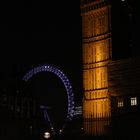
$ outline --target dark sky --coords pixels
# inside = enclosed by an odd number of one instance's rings
[[[0,26],[1,44],[0,52],[1,74],[1,88],[16,84],[19,85],[14,81],[18,81],[26,72],[32,68],[41,64],[48,63],[58,67],[67,75],[72,83],[75,92],[79,92],[81,87],[78,86],[81,84],[81,48],[81,29],[80,10],[80,6],[79,1],[75,1],[75,3],[71,1],[59,0],[43,0],[39,1],[6,1],[1,4],[2,8],[1,19],[2,22]]]

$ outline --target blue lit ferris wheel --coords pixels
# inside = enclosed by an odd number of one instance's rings
[[[53,66],[46,64],[45,64],[41,66],[38,66],[30,70],[24,75],[22,80],[25,80],[23,81],[28,82],[28,80],[38,73],[43,72],[50,72],[54,74],[58,77],[60,78],[64,85],[67,93],[67,102],[68,100],[67,109],[67,113],[66,120],[72,120],[72,119],[74,115],[74,96],[73,92],[72,87],[69,80],[65,74],[59,69]],[[48,115],[44,115],[44,117],[47,116],[47,120],[51,120],[48,117]]]

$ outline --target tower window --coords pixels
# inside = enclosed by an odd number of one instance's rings
[[[118,101],[118,105],[116,106],[120,107],[123,107],[124,105],[123,99],[119,99]]]
[[[133,106],[137,105],[137,97],[132,97],[131,100],[131,106]]]

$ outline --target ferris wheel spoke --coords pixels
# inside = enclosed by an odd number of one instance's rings
[[[51,108],[50,107],[44,106],[40,106],[40,107],[43,111],[44,117],[46,122],[50,122],[49,123],[51,130],[55,131],[54,130],[54,128],[52,123],[48,114],[47,109]]]

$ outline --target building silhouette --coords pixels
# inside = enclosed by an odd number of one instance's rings
[[[35,98],[23,95],[22,93],[21,95],[21,91],[17,90],[18,92],[10,90],[8,90],[5,92],[1,91],[0,94],[0,114],[1,112],[0,121],[1,125],[0,126],[0,136],[1,138],[6,140],[11,139],[20,139],[22,140],[27,139],[32,137],[32,131],[36,131],[32,129],[34,129],[38,123],[39,114],[39,110],[37,105],[37,101]],[[38,135],[37,133],[36,137]]]
[[[81,0],[81,6],[82,28],[82,39],[83,61],[83,89],[84,93],[83,98],[83,107],[84,129],[86,135],[95,135],[93,136],[102,135],[109,135],[113,137],[127,137],[131,136],[133,138],[138,135],[137,131],[134,128],[134,124],[139,123],[137,119],[139,115],[138,111],[139,105],[139,87],[138,89],[139,82],[138,78],[140,74],[139,71],[140,63],[139,65],[138,47],[138,40],[137,33],[139,32],[138,19],[138,9],[137,2],[129,0],[128,1],[124,0],[115,1],[111,0]],[[127,130],[125,134],[124,132],[125,128]],[[129,123],[129,127],[125,126]],[[130,135],[128,136],[128,131]]]

